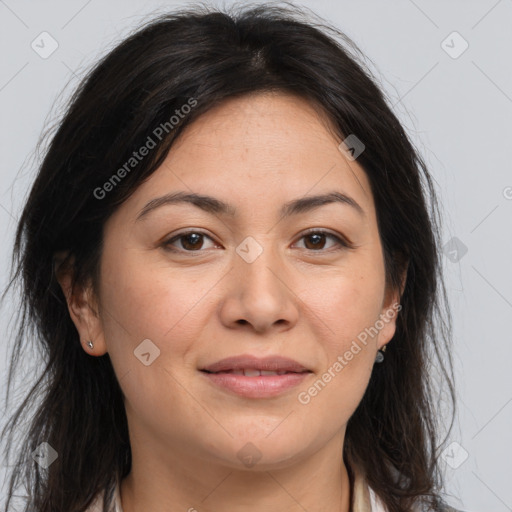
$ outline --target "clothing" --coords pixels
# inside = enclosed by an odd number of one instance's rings
[[[368,485],[363,475],[354,469],[354,477],[352,493],[353,493],[353,504],[351,512],[387,512],[387,510],[376,494]],[[107,493],[107,507],[105,512],[123,512],[120,494],[120,480],[117,478],[114,486],[99,493],[94,501],[86,512],[104,512],[102,507],[104,494]],[[462,512],[455,509],[444,504],[442,509],[438,512]],[[427,512],[418,506],[413,512]]]

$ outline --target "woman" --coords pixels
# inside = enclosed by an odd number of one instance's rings
[[[295,9],[265,5],[228,14],[203,8],[174,13],[154,19],[112,50],[79,86],[48,148],[19,223],[15,244],[16,268],[12,283],[21,280],[23,292],[17,350],[31,327],[35,328],[47,360],[43,374],[10,423],[10,433],[34,396],[42,396],[11,481],[10,494],[23,476],[31,492],[27,511],[173,510],[372,511],[452,510],[441,500],[442,484],[430,361],[434,359],[453,402],[448,313],[440,304],[445,296],[439,257],[439,234],[435,195],[427,170],[348,37]]]

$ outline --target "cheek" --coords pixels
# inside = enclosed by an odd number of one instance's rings
[[[375,342],[368,332],[378,317],[382,300],[382,289],[378,280],[354,274],[350,277],[339,279],[324,289],[324,294],[308,298],[308,305],[314,307],[316,316],[321,319],[317,323],[322,332],[322,339],[317,340],[323,351],[322,366],[309,386],[300,389],[297,399],[299,411],[305,413],[308,418],[321,418],[324,430],[334,432],[349,420],[359,404],[366,390],[373,368],[375,356],[373,347]],[[313,431],[317,426],[314,421],[307,427]]]
[[[191,272],[162,266],[162,264],[152,264],[142,255],[135,254],[129,257],[106,257],[102,274],[102,306],[104,310],[103,321],[104,331],[109,350],[117,351],[126,350],[128,344],[132,352],[144,339],[150,339],[158,346],[164,356],[165,349],[172,344],[173,353],[178,354],[187,350],[188,346],[197,335],[208,304],[208,291],[214,286],[216,281],[212,275],[195,275]]]
[[[304,390],[302,403],[308,402],[312,410],[317,409],[318,413],[325,409],[337,411],[347,420],[356,408],[364,393],[370,378],[374,363],[375,332],[371,329],[379,318],[384,290],[384,277],[379,272],[379,266],[375,265],[373,270],[369,267],[354,269],[329,280],[315,293],[309,293],[304,301],[313,310],[317,325],[323,334],[321,342],[324,352],[323,365],[313,386]]]
[[[183,376],[192,368],[193,358],[186,355],[192,351],[207,318],[212,313],[205,310],[208,306],[208,293],[218,280],[211,275],[195,276],[185,272],[152,264],[140,257],[125,257],[106,257],[102,273],[102,288],[103,330],[109,354],[121,387],[126,398],[126,406],[135,408],[142,417],[153,418],[158,423],[168,425],[178,423],[172,415],[173,410],[189,411],[187,415],[200,414],[200,408],[193,407],[189,395],[183,392]],[[136,355],[140,355],[148,351],[150,364],[146,365]]]
[[[320,291],[308,294],[307,302],[310,307],[314,308],[316,313],[326,326],[326,339],[329,349],[344,352],[358,335],[373,325],[379,317],[381,310],[384,291],[384,277],[374,271],[362,269],[355,269],[350,272],[345,272],[341,275],[327,281]]]

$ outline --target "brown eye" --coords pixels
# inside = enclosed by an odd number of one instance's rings
[[[341,246],[347,248],[351,247],[350,244],[345,241],[339,237],[329,232],[321,230],[313,230],[300,237],[305,240],[305,249],[315,251],[323,251],[326,247],[326,240],[331,239],[335,241],[335,246]],[[326,250],[329,250],[329,246]]]
[[[309,249],[323,249],[325,245],[325,243],[326,235],[322,233],[315,233],[313,234],[307,235],[303,238],[306,240],[305,246]]]
[[[187,250],[193,250],[200,249],[203,244],[203,235],[196,233],[191,233],[181,237],[182,241],[182,246]]]
[[[175,236],[169,240],[165,241],[162,245],[167,249],[173,251],[193,252],[197,252],[204,248],[204,239],[207,238],[213,240],[208,236],[202,232],[194,231],[189,231]],[[180,242],[181,247],[176,247],[173,245],[177,242]]]

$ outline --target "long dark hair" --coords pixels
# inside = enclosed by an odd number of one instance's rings
[[[159,167],[182,130],[210,108],[229,98],[260,91],[280,91],[302,96],[327,114],[342,139],[354,133],[366,146],[358,161],[369,177],[375,203],[388,283],[400,290],[402,271],[408,270],[395,332],[382,365],[376,365],[363,399],[347,425],[343,455],[349,466],[356,465],[365,473],[369,484],[392,512],[407,511],[422,496],[434,503],[442,491],[442,473],[439,462],[441,448],[438,403],[445,388],[453,410],[448,433],[452,429],[455,407],[452,362],[450,353],[451,323],[440,259],[440,215],[433,181],[422,158],[406,134],[356,45],[346,36],[310,12],[286,3],[240,7],[224,12],[202,5],[153,18],[102,58],[77,88],[48,146],[17,227],[10,280],[2,300],[13,284],[19,283],[21,297],[15,342],[9,369],[7,400],[22,348],[30,333],[43,361],[41,375],[3,430],[8,431],[7,458],[22,416],[31,410],[30,426],[12,473],[6,512],[17,485],[24,480],[30,497],[25,510],[41,512],[83,512],[98,492],[112,484],[116,470],[122,478],[130,472],[131,454],[123,397],[108,354],[92,358],[83,349],[56,277],[57,266],[72,268],[75,285],[91,281],[97,291],[103,225],[120,204]],[[157,147],[120,179],[112,182],[113,176],[151,136]],[[45,441],[59,454],[46,470],[34,461],[32,452]],[[170,117],[192,100],[195,104],[171,126]],[[60,261],[55,256],[69,250],[69,257]],[[101,193],[109,181],[109,194]]]

